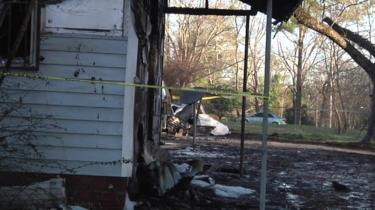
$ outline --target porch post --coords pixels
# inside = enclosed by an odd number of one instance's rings
[[[261,173],[260,196],[260,209],[265,210],[266,194],[267,172],[267,144],[268,124],[269,102],[270,78],[270,72],[271,50],[271,36],[272,14],[272,6],[273,0],[267,0],[267,14],[266,37],[265,61],[264,87],[263,110],[262,142],[262,146],[261,151],[262,151],[261,166]]]

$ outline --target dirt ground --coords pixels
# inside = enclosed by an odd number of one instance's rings
[[[375,209],[375,152],[371,151],[316,145],[271,142],[269,144],[268,156],[267,209]],[[177,194],[169,195],[162,200],[166,201],[158,204],[163,209],[258,209],[260,174],[260,142],[247,140],[245,146],[245,174],[242,178],[238,175],[239,161],[239,140],[235,139],[206,137],[198,139],[196,146],[192,147],[190,139],[179,139],[168,137],[165,141],[164,148],[170,151],[174,162],[181,163],[193,159],[201,159],[209,170],[205,172],[219,184],[244,187],[253,189],[257,192],[249,196],[236,199],[217,197],[211,192],[194,189],[193,194]],[[342,189],[333,186],[332,181],[344,185],[349,189]]]

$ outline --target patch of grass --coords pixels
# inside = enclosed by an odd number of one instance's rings
[[[350,130],[342,134],[338,134],[336,129],[326,128],[304,125],[300,126],[290,125],[279,125],[269,124],[268,134],[271,139],[294,142],[313,143],[333,144],[338,145],[357,145],[361,138],[365,133],[364,131],[354,130]],[[262,134],[262,125],[260,124],[249,123],[247,122],[245,126],[245,133],[250,135],[259,136]],[[232,133],[240,133],[240,122],[236,121],[223,122],[228,125]],[[375,148],[375,141],[372,140],[371,147]]]

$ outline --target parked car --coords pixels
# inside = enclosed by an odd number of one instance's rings
[[[285,119],[280,117],[275,114],[271,113],[268,113],[268,123],[281,125],[285,125],[286,124],[286,120]],[[252,115],[247,115],[245,118],[246,122],[262,123],[263,121],[263,114],[264,113],[260,112]]]

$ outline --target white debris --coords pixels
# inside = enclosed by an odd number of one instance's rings
[[[210,177],[206,175],[198,175],[200,176],[195,176],[191,182],[191,185],[194,187],[203,188],[207,188],[212,189],[217,196],[229,198],[238,198],[245,195],[249,195],[254,193],[255,191],[251,189],[242,187],[240,186],[228,186],[217,184],[215,184],[215,180]]]
[[[80,206],[70,206],[70,209],[73,210],[89,210]]]
[[[207,175],[197,175],[192,178],[194,179],[198,179],[200,180],[205,179],[210,177]]]
[[[191,185],[195,187],[204,188],[208,188],[213,186],[213,185],[205,181],[201,180],[194,179],[191,181]]]
[[[217,125],[211,132],[212,135],[217,136],[230,134],[230,130],[229,130],[228,126],[225,125],[221,123]]]
[[[202,126],[206,126],[215,127],[220,124],[221,124],[220,122],[212,118],[212,117],[207,114],[199,114],[198,117],[197,121],[197,125]]]
[[[207,182],[212,185],[216,184],[215,183],[215,180],[207,175],[196,175],[198,176],[194,176],[193,179],[194,180],[199,180]]]
[[[223,153],[211,152],[203,152],[198,150],[200,149],[194,149],[191,147],[187,147],[187,148],[179,150],[177,150],[173,152],[175,157],[198,157],[213,158],[217,158],[224,157],[224,155]]]
[[[186,174],[191,172],[192,168],[192,166],[186,163],[178,164],[175,163],[174,166],[175,166],[177,171],[182,174]]]
[[[209,177],[208,179],[209,183],[214,185],[215,184],[215,180],[213,178]]]
[[[89,210],[80,206],[75,206],[62,204],[58,206],[63,210]]]
[[[238,198],[241,196],[245,195],[249,195],[255,192],[254,190],[238,186],[228,186],[217,184],[213,186],[213,187],[215,195],[222,197],[234,198]]]
[[[211,134],[217,136],[221,135],[225,135],[230,134],[229,127],[220,122],[214,119],[210,116],[207,114],[199,114],[198,117],[197,125],[200,126],[207,126],[214,127],[214,128],[211,132]]]

